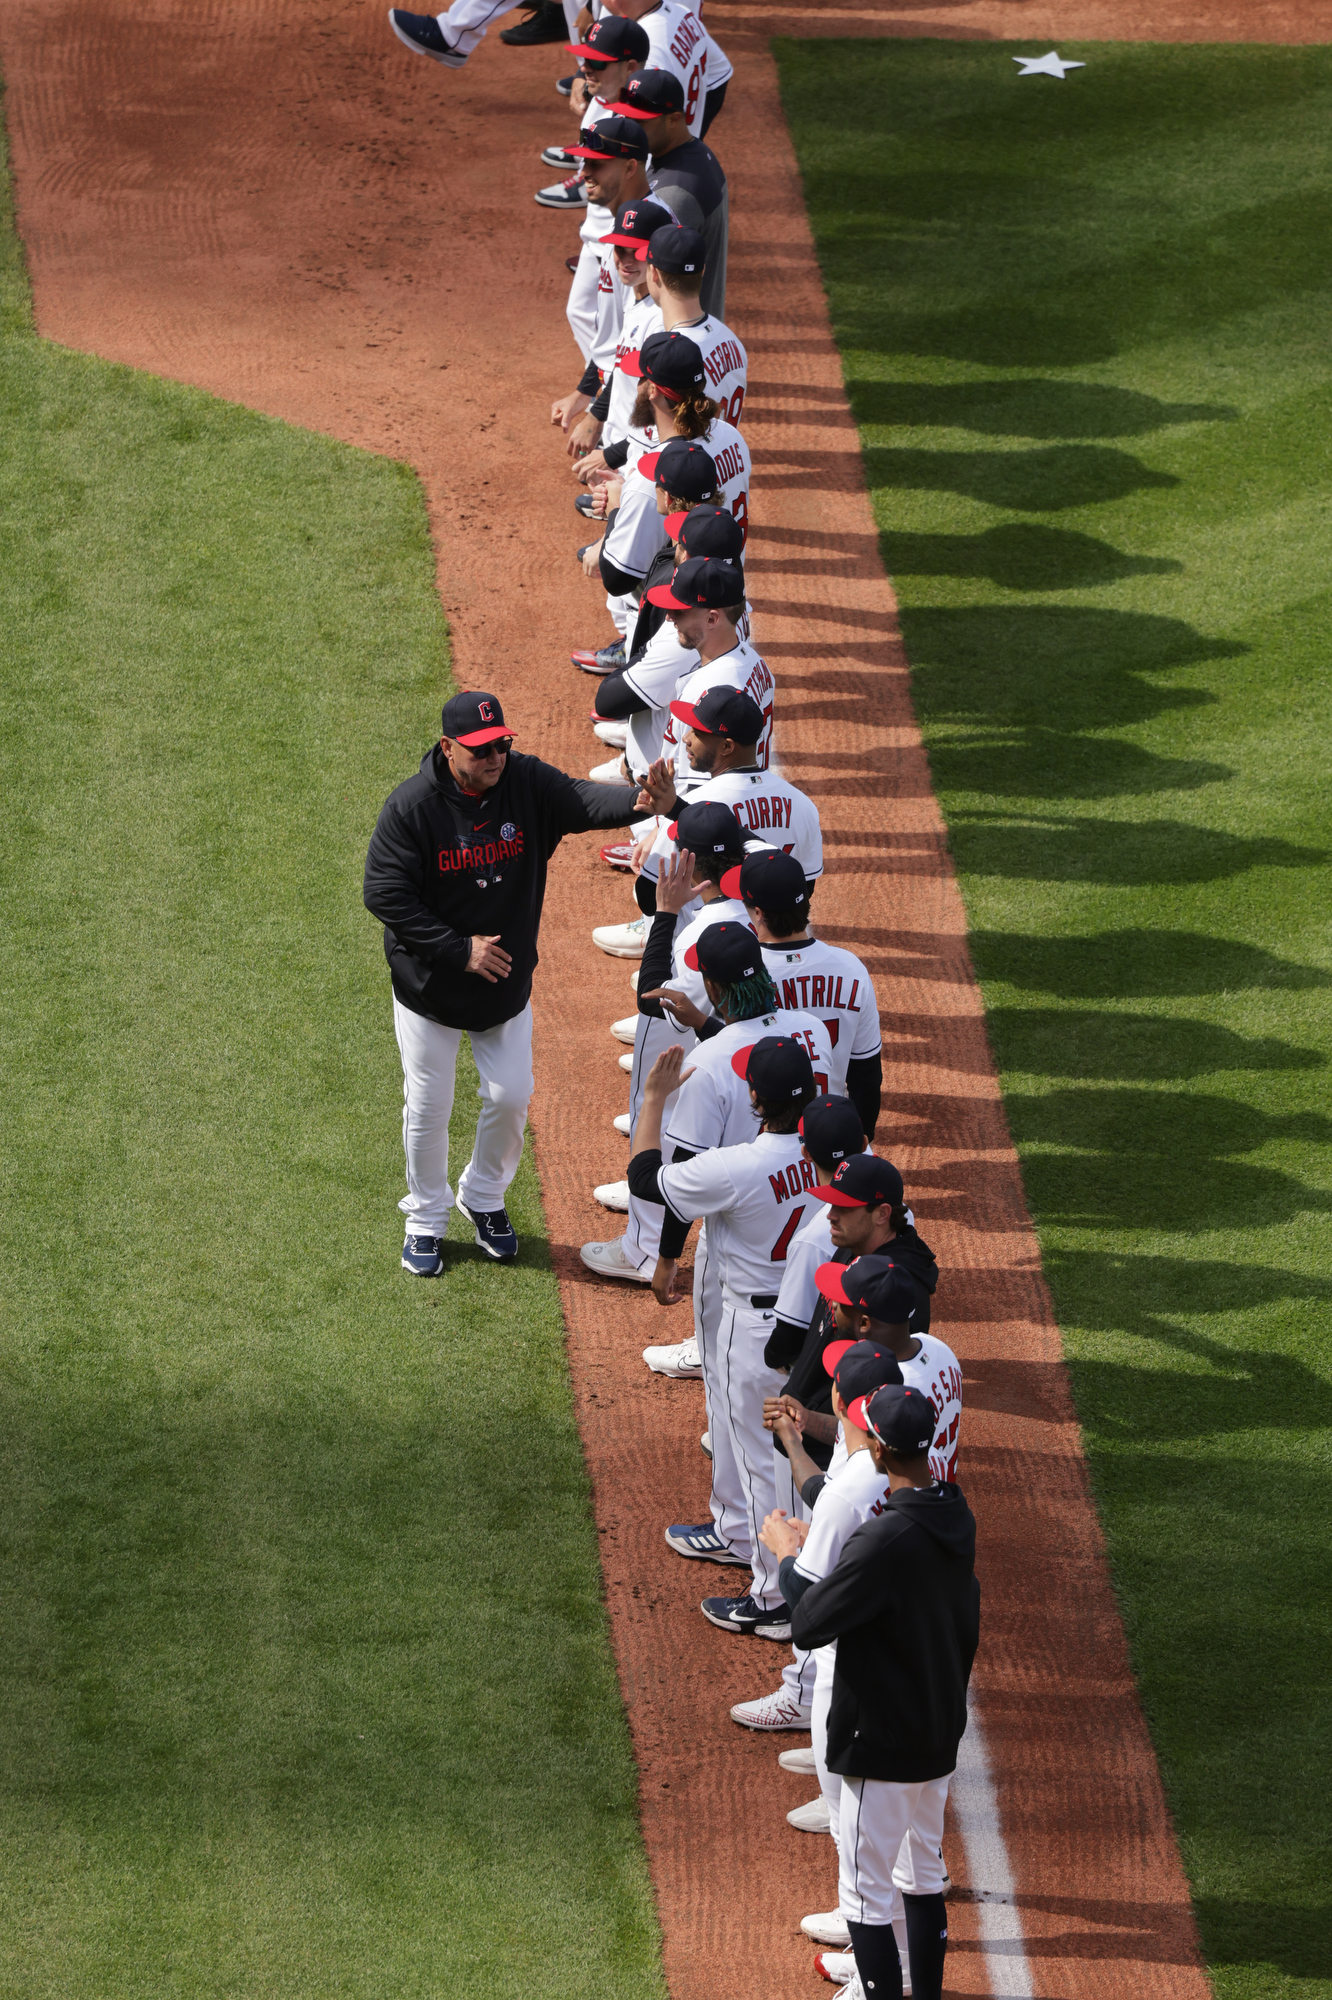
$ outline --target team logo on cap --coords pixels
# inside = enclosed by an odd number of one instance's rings
[[[478,703],[478,715],[483,722],[490,723],[494,720],[493,710],[489,702],[481,699]]]
[[[844,1175],[850,1162],[843,1160],[842,1164],[838,1167],[833,1176],[834,1183],[841,1179]]]

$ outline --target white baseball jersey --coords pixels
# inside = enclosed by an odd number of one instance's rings
[[[773,771],[754,768],[712,776],[692,771],[687,781],[676,778],[676,791],[682,803],[717,802],[730,805],[747,836],[757,845],[775,846],[799,860],[808,881],[817,880],[823,871],[822,835],[817,810],[810,798]]]
[[[847,1540],[867,1520],[880,1513],[889,1490],[887,1477],[876,1469],[868,1449],[844,1453],[834,1472],[831,1467],[815,1502],[806,1541],[794,1560],[797,1573],[813,1582],[821,1581],[834,1570]],[[836,1641],[815,1650],[815,1686],[830,1686],[835,1668]]]
[[[785,1258],[777,1306],[778,1317],[807,1328],[820,1298],[816,1278],[818,1267],[833,1260],[835,1251],[831,1236],[831,1212],[829,1203],[812,1201],[806,1216],[793,1236]]]
[[[708,90],[728,80],[733,73],[731,64],[692,10],[680,0],[660,0],[660,4],[641,17],[639,23],[649,36],[649,54],[642,68],[666,69],[679,78],[685,93],[685,111],[692,137],[700,137]]]
[[[680,991],[705,1014],[711,1011],[703,982],[703,975],[686,963],[686,953],[696,942],[703,930],[719,922],[733,922],[748,926],[749,920],[742,902],[718,896],[691,916],[683,915],[673,943],[672,973],[669,984],[673,990]]]
[[[718,504],[726,507],[740,524],[747,540],[752,462],[748,447],[735,425],[718,416],[699,440],[715,461],[721,494]]]
[[[930,1472],[936,1480],[954,1482],[957,1476],[958,1438],[962,1408],[962,1373],[956,1357],[947,1345],[928,1333],[916,1336],[920,1350],[914,1357],[899,1361],[904,1385],[921,1391],[929,1397],[939,1416],[930,1454]]]
[[[849,1062],[879,1054],[882,1043],[877,1003],[871,979],[863,963],[851,952],[815,939],[793,950],[785,944],[761,946],[765,965],[777,991],[780,1006],[811,1012],[825,1021],[842,1081],[834,1086],[835,1094],[845,1094],[845,1075]]]
[[[644,578],[655,556],[667,543],[665,517],[658,511],[655,480],[637,470],[642,453],[636,444],[631,443],[629,457],[624,469],[621,496],[614,522],[605,540],[605,553],[608,559],[627,575],[639,579]]]
[[[670,719],[669,704],[681,682],[698,666],[698,652],[680,644],[674,624],[667,618],[654,634],[641,657],[624,670],[624,684],[650,706],[645,710],[636,711],[629,717],[626,756],[631,771],[640,775],[666,753],[665,734]]]
[[[770,669],[751,643],[740,639],[730,650],[710,662],[698,664],[678,686],[674,699],[694,707],[709,688],[727,686],[746,690],[763,711],[764,725],[756,750],[756,763],[761,770],[767,770],[770,760],[775,681]],[[692,780],[696,775],[689,764],[683,741],[687,725],[670,714],[669,710],[663,734],[663,755],[673,761],[677,790],[681,779]]]
[[[668,1209],[683,1221],[707,1217],[709,1252],[719,1260],[724,1291],[747,1304],[753,1296],[772,1296],[778,1287],[778,1247],[788,1235],[791,1206],[804,1190],[799,1134],[778,1135],[765,1132],[741,1144],[710,1149],[679,1165],[661,1167],[657,1184]]]
[[[603,381],[613,368],[621,333],[626,298],[630,296],[616,274],[612,246],[597,244],[595,248],[598,264],[595,323],[589,358],[596,366]]]
[[[747,389],[747,353],[737,336],[714,315],[702,314],[693,321],[677,321],[671,329],[692,341],[700,348],[708,378],[707,394],[719,404],[719,417],[738,427]]]
[[[638,353],[645,341],[662,327],[661,309],[649,294],[640,299],[628,298],[624,310],[612,374],[608,413],[601,437],[604,446],[629,438],[644,450],[654,445],[656,433],[653,425],[634,427],[630,421],[641,379],[627,374],[619,364],[625,356]]]
[[[800,1040],[810,1053],[817,1089],[825,1090],[832,1057],[825,1028],[813,1016],[775,1013],[725,1025],[717,1035],[698,1043],[690,1058],[694,1074],[685,1080],[667,1111],[662,1142],[663,1157],[668,1159],[677,1146],[696,1152],[751,1141],[760,1127],[747,1084],[732,1068],[731,1058],[736,1051],[767,1037],[782,1035]],[[814,1186],[814,1168],[805,1161],[806,1187]]]

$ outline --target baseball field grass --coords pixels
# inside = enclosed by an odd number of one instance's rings
[[[399,1271],[400,1081],[379,932],[359,903],[364,847],[381,802],[429,744],[450,669],[422,495],[409,469],[37,339],[9,209],[0,212],[0,652],[3,656],[3,859],[0,1419],[0,1993],[32,1996],[541,1996],[541,2000],[664,1994],[631,1754],[600,1597],[600,1569],[537,1188],[529,1160],[513,1192],[523,1263],[498,1272],[459,1225],[446,1282],[414,1282]],[[461,1073],[454,1141],[466,1154],[476,1086]]]
[[[1049,44],[819,42],[779,45],[783,88],[937,788],[947,817],[1007,1108],[1064,1337],[1121,1604],[1218,1994],[1225,2000],[1307,2000],[1332,1993],[1332,1820],[1329,1815],[1332,1522],[1332,1173],[1329,1168],[1332,545],[1332,287],[1326,251],[1332,212],[1332,48],[1060,46],[1083,70],[1022,79],[1012,58]]]

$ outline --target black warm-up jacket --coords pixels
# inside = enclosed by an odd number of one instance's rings
[[[367,852],[364,904],[384,925],[384,946],[395,995],[408,1009],[447,1026],[475,1031],[497,1026],[523,1012],[530,996],[549,858],[565,834],[626,827],[635,815],[636,787],[575,780],[535,757],[511,752],[498,786],[476,797],[460,791],[437,742],[423,759],[419,772],[393,791],[382,810]],[[472,935],[497,936],[513,961],[509,976],[493,984],[465,971]]]
[[[938,1482],[930,1487],[893,1492],[875,1515],[850,1536],[831,1574],[802,1590],[792,1610],[792,1640],[797,1647],[810,1650],[836,1641],[836,1663],[827,1730],[827,1766],[838,1775],[910,1783],[942,1777],[955,1770],[958,1745],[967,1722],[966,1691],[979,1637],[979,1585],[974,1573],[975,1520],[958,1486]]]

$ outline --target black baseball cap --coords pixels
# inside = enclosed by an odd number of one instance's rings
[[[888,1325],[907,1324],[916,1308],[917,1296],[914,1283],[906,1272],[886,1256],[863,1255],[846,1264],[829,1262],[817,1267],[816,1278],[818,1289],[824,1297],[868,1314],[874,1319]]]
[[[441,734],[470,749],[503,738],[512,738],[514,732],[506,726],[500,702],[493,694],[469,691],[456,694],[442,707]]]
[[[683,334],[662,329],[655,332],[644,342],[636,357],[623,356],[619,365],[627,375],[645,379],[669,396],[679,397],[693,390],[706,387],[707,378],[702,354],[696,343]]]
[[[639,22],[604,14],[594,23],[582,43],[566,45],[567,51],[586,62],[604,65],[626,60],[644,63],[650,52],[649,36]]]
[[[686,557],[707,556],[729,561],[739,561],[745,546],[744,530],[725,507],[701,505],[684,512],[667,515],[664,523],[668,536],[684,550]]]
[[[637,249],[637,258],[670,275],[702,274],[705,267],[706,242],[700,233],[678,222],[670,222],[655,231],[644,248]]]
[[[896,1357],[872,1341],[841,1341],[831,1342],[823,1351],[823,1363],[826,1371],[832,1378],[846,1411],[846,1419],[862,1431],[869,1430],[864,1410],[867,1401],[878,1389],[891,1385],[902,1385],[903,1379]]]
[[[731,1065],[736,1074],[748,1082],[755,1094],[764,1102],[770,1104],[786,1099],[807,1099],[814,1095],[814,1073],[807,1048],[793,1037],[768,1036],[735,1052],[731,1058]]]
[[[916,1458],[929,1451],[933,1442],[938,1415],[932,1402],[922,1391],[904,1386],[889,1385],[877,1391],[866,1403],[865,1414],[868,1431],[886,1447],[902,1458]]]
[[[671,714],[701,734],[726,736],[743,745],[757,744],[763,732],[764,714],[756,701],[742,689],[726,686],[708,688],[695,705],[673,700],[669,705]]]
[[[707,557],[696,557],[688,560],[675,569],[670,583],[653,586],[646,594],[649,601],[663,609],[680,611],[698,607],[723,608],[743,603],[745,599],[745,574],[732,563]]]
[[[626,117],[614,115],[604,118],[585,130],[580,136],[580,143],[567,149],[571,156],[583,159],[630,159],[645,162],[648,157],[647,141],[641,127]]]
[[[730,897],[742,899],[761,910],[783,911],[808,907],[809,887],[802,865],[778,849],[760,848],[749,852],[737,868],[729,872],[723,884],[723,893]]]
[[[685,110],[685,96],[683,84],[673,72],[661,69],[642,69],[629,78],[620,97],[612,107],[617,114],[640,120],[649,120]]]
[[[721,983],[729,984],[754,976],[763,966],[756,936],[748,926],[733,921],[708,925],[685,953],[685,962],[691,969],[700,971]]]
[[[842,1162],[837,1169],[831,1183],[817,1187],[813,1192],[818,1199],[840,1207],[880,1205],[886,1203],[894,1207],[902,1205],[904,1196],[904,1181],[895,1166],[873,1154],[861,1153]]]
[[[660,225],[659,218],[666,213],[659,203],[649,200],[636,200],[621,205],[616,212],[613,230],[598,240],[603,243],[627,248],[636,247],[647,240]],[[607,16],[603,19],[613,20],[619,17]]]
[[[659,485],[669,495],[690,500],[712,498],[721,491],[715,460],[700,443],[674,437],[657,452],[641,454],[637,464],[638,473]]]
[[[816,1097],[803,1113],[799,1129],[806,1150],[818,1166],[829,1168],[863,1150],[865,1139],[861,1117],[849,1099],[824,1093]]]
[[[681,807],[677,818],[668,828],[669,837],[681,848],[696,854],[727,855],[742,853],[746,836],[730,806],[702,801]]]

